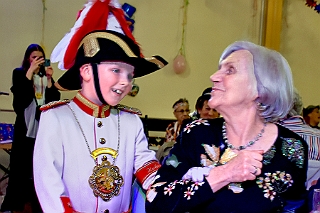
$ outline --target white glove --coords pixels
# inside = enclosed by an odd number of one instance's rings
[[[192,179],[192,181],[197,182],[202,182],[204,178],[204,176],[208,176],[211,169],[215,167],[211,165],[212,166],[206,167],[194,167],[190,168],[187,172],[182,178],[184,180],[188,179]]]

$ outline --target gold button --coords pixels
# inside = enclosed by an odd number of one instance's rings
[[[97,124],[98,127],[102,127],[102,122],[100,120]]]
[[[107,141],[103,138],[100,138],[99,142],[102,144],[105,144],[106,142]]]

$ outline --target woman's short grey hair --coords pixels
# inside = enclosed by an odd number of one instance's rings
[[[220,63],[232,53],[239,50],[248,50],[253,56],[254,72],[257,82],[258,98],[255,100],[260,107],[256,108],[260,111],[260,116],[264,118],[267,121],[272,122],[280,119],[286,117],[293,104],[293,81],[290,67],[286,59],[281,54],[276,51],[268,49],[259,45],[257,45],[247,41],[237,41],[227,47],[222,54],[220,58]]]

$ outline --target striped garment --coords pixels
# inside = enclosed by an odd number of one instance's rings
[[[307,143],[309,147],[308,156],[310,161],[311,160],[316,160],[320,161],[320,152],[319,154],[320,146],[320,130],[311,127],[305,123],[304,119],[300,116],[295,116],[279,121],[278,123],[294,132],[303,138]]]

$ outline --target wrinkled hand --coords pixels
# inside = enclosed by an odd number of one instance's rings
[[[202,182],[204,178],[204,176],[208,176],[210,172],[210,170],[215,166],[210,166],[208,167],[194,167],[190,168],[187,172],[182,178],[182,180],[191,179],[195,182]]]
[[[262,162],[263,158],[262,153],[263,155],[263,151],[259,150],[243,150],[239,151],[236,157],[235,157],[226,164],[224,165],[225,167],[225,174],[229,176],[228,181],[231,182],[243,182],[247,180],[254,180],[257,176],[261,174]]]

